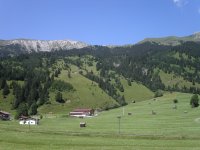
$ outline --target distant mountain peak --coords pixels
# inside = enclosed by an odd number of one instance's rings
[[[200,32],[197,32],[193,34],[194,38],[194,39],[199,40],[200,40]]]
[[[70,40],[41,40],[23,39],[16,39],[12,40],[5,40],[0,42],[0,46],[18,45],[23,49],[28,52],[32,52],[47,51],[63,50],[78,49],[83,48],[88,46],[88,44],[82,42]]]
[[[179,45],[183,42],[191,41],[196,42],[200,42],[200,32],[197,32],[189,36],[180,37],[174,36],[170,36],[159,38],[147,38],[143,40],[138,43],[139,44],[146,42],[156,43],[162,45],[169,45],[174,46]]]
[[[194,32],[194,35],[200,35],[200,32]]]

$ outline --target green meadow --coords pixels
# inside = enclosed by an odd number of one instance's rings
[[[126,149],[153,150],[157,149],[168,150],[178,150],[199,149],[200,145],[200,133],[199,135],[200,127],[200,112],[199,108],[190,108],[189,102],[192,94],[178,93],[167,93],[162,97],[129,104],[127,106],[107,111],[99,112],[97,116],[90,118],[73,118],[69,117],[67,111],[62,113],[54,114],[43,114],[43,118],[38,126],[33,126],[19,125],[17,120],[5,121],[0,121],[0,150],[17,149],[23,150],[28,149],[38,150],[47,149],[64,149],[79,150],[77,149],[90,150],[94,149],[101,150],[112,150],[110,149],[119,150]],[[80,122],[86,122],[87,127],[83,128],[78,127]],[[177,99],[176,110],[174,107],[173,99]],[[119,121],[118,116],[122,116],[121,117],[119,126]],[[154,114],[151,114],[153,110]]]

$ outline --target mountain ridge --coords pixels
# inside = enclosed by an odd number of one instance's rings
[[[41,40],[23,39],[15,39],[13,40],[1,40],[0,42],[0,46],[2,47],[18,45],[27,52],[29,53],[31,52],[35,52],[46,51],[48,52],[58,50],[68,50],[76,48],[77,49],[83,48],[88,46],[88,44],[82,42],[70,40]]]
[[[180,37],[178,36],[169,36],[158,38],[146,38],[143,40],[137,43],[137,44],[141,44],[145,42],[149,42],[153,43],[153,42],[157,43],[161,45],[165,45],[176,46],[181,44],[181,43],[190,41],[195,42],[200,42],[200,32],[197,32],[193,34],[192,35]]]
[[[118,48],[131,47],[135,45],[140,45],[148,42],[154,44],[168,46],[176,46],[188,41],[195,42],[200,42],[200,32],[197,32],[191,35],[182,37],[174,36],[170,36],[158,38],[147,38],[135,44],[115,45],[91,45],[83,42],[70,40],[46,40],[26,39],[22,39],[4,40],[0,40],[0,57],[8,56],[17,55],[25,53],[40,52],[50,52],[60,50],[83,49],[81,48],[90,47],[101,46],[106,47],[112,49],[118,47]]]

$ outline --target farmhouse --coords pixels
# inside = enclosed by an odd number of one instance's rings
[[[95,115],[94,114],[94,109],[76,109],[72,111],[68,114],[71,116],[78,117],[87,117]]]
[[[3,120],[10,120],[10,113],[4,111],[0,111],[0,119]]]
[[[39,119],[26,117],[27,116],[21,116],[19,119],[19,124],[24,125],[24,124],[27,125],[38,125],[39,123]]]

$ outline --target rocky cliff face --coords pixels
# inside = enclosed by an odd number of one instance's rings
[[[14,40],[4,40],[0,41],[0,45],[1,49],[4,47],[9,47],[9,46],[13,48],[16,47],[21,47],[21,51],[22,50],[29,53],[32,52],[48,51],[47,52],[58,50],[63,50],[78,49],[89,46],[88,45],[88,44],[81,42],[77,41],[65,40],[33,40],[21,39],[18,39]]]

